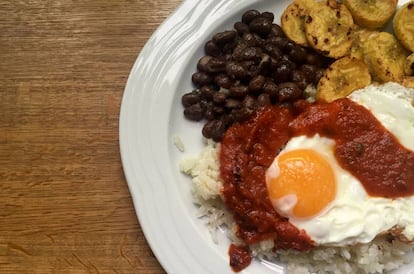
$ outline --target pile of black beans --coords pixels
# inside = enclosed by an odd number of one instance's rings
[[[301,46],[288,39],[279,25],[273,23],[274,17],[273,13],[254,10],[248,10],[242,16],[242,20],[234,24],[234,30],[227,30],[216,34],[204,45],[205,55],[198,61],[197,70],[192,76],[192,81],[195,86],[194,90],[182,96],[182,103],[184,107],[184,117],[194,121],[207,120],[201,133],[207,137],[219,142],[225,132],[233,123],[245,121],[260,107],[273,104],[289,104],[305,96],[304,89],[310,84],[316,84],[331,61],[310,49]]]

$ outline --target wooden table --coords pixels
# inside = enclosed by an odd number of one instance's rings
[[[149,247],[139,226],[120,161],[118,138],[118,124],[121,101],[127,78],[135,59],[149,37],[156,28],[179,4],[180,0],[115,0],[38,0],[34,1],[0,1],[0,273],[164,273]]]

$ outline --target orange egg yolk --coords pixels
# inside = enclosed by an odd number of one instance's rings
[[[333,201],[336,195],[336,185],[334,173],[329,163],[322,155],[315,151],[310,149],[299,149],[286,152],[278,156],[276,161],[272,165],[277,164],[279,172],[275,175],[270,167],[267,173],[266,180],[269,196],[276,210],[282,215],[286,217],[307,218],[311,217],[317,214],[327,207],[329,203]],[[277,208],[277,206],[286,203],[293,203],[293,207],[289,213],[283,214],[284,209]]]

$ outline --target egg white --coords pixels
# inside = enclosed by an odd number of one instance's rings
[[[378,235],[396,226],[403,228],[402,234],[409,240],[414,240],[414,197],[391,199],[369,196],[357,178],[341,167],[334,156],[334,140],[316,135],[312,137],[300,136],[291,139],[279,155],[291,150],[300,149],[313,149],[325,157],[330,164],[334,172],[337,184],[337,194],[334,200],[321,212],[316,216],[306,219],[296,218],[289,214],[293,203],[286,204],[284,210],[289,217],[289,221],[298,228],[305,230],[314,242],[319,245],[343,246],[359,243],[367,243],[371,241]],[[414,151],[414,90],[407,89],[395,83],[389,83],[381,86],[371,86],[353,93],[349,98],[369,109],[373,114],[406,148]],[[268,171],[267,176],[274,177],[278,175],[277,156]],[[283,198],[273,202],[274,206],[283,205]],[[289,196],[288,202],[292,201]]]

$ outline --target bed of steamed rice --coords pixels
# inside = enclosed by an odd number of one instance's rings
[[[345,247],[318,247],[309,252],[283,251],[273,252],[273,241],[263,241],[250,247],[254,258],[281,263],[285,265],[286,273],[293,273],[298,274],[311,272],[316,273],[381,273],[390,271],[410,262],[412,253],[414,249],[412,245],[404,244],[397,241],[389,242],[383,237],[379,237],[371,243]],[[206,146],[197,157],[183,160],[180,164],[180,170],[192,177],[193,185],[192,191],[194,202],[199,208],[199,217],[205,218],[213,239],[216,242],[215,234],[219,228],[225,228],[231,241],[235,243],[241,243],[233,232],[234,223],[231,214],[226,210],[221,198],[220,190],[222,186],[220,179],[218,154],[220,146],[208,140]]]

